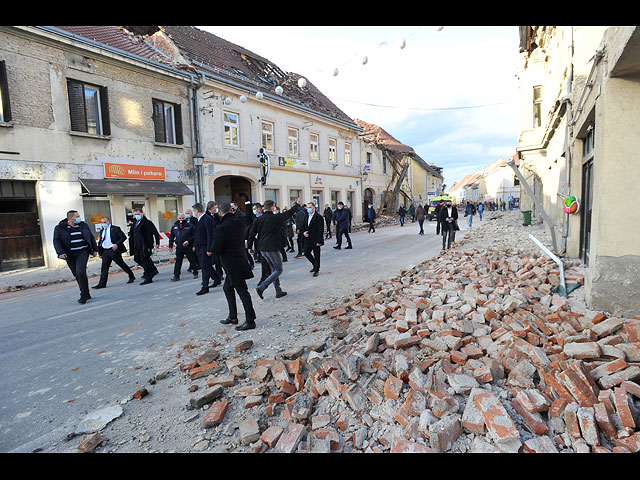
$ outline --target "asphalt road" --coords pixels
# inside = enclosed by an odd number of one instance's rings
[[[138,270],[136,283],[127,284],[124,272],[110,275],[107,289],[91,290],[93,298],[84,305],[77,304],[79,292],[75,282],[51,285],[0,295],[0,362],[0,452],[21,452],[45,449],[48,443],[59,441],[89,412],[129,397],[158,371],[176,364],[175,352],[185,344],[223,328],[218,322],[227,316],[226,300],[220,286],[207,295],[195,296],[201,282],[183,270],[182,281],[170,282],[174,265],[164,264],[152,284],[141,286]],[[276,300],[273,286],[266,290],[264,300],[258,299],[255,289],[260,274],[258,265],[248,283],[258,317],[256,330],[235,333],[243,338],[259,339],[264,352],[286,349],[286,332],[293,320],[304,323],[315,306],[326,307],[330,302],[366,288],[379,280],[393,277],[409,265],[415,265],[438,254],[441,246],[441,238],[435,235],[435,222],[425,222],[425,235],[418,236],[418,222],[380,228],[374,233],[360,232],[352,234],[354,250],[334,250],[334,239],[327,240],[322,250],[320,276],[313,278],[310,272],[310,263],[304,258],[296,259],[290,254],[280,281],[288,296]],[[243,319],[241,304],[238,300],[241,323]],[[98,281],[90,278],[90,286]]]

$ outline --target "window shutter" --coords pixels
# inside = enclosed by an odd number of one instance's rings
[[[71,127],[71,131],[87,132],[87,126],[85,113],[84,90],[83,85],[74,81],[70,80],[67,83],[69,102],[69,108]]]
[[[174,114],[175,120],[176,144],[180,145],[184,144],[183,139],[181,104],[177,104],[174,106],[175,110]]]
[[[152,100],[153,108],[153,118],[154,126],[155,142],[166,142],[165,126],[164,121],[164,113],[163,106],[162,102],[156,100]]]
[[[5,61],[0,61],[0,89],[2,101],[2,122],[8,122],[12,120],[9,97],[8,80],[6,70],[6,66]]]
[[[112,134],[111,133],[110,125],[109,106],[107,88],[105,87],[100,87],[100,102],[102,118],[102,134],[107,136]]]

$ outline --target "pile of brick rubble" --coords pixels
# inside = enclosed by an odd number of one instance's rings
[[[496,215],[464,236],[454,248],[351,297],[342,304],[314,313],[331,317],[333,328],[324,344],[292,349],[268,359],[250,360],[251,340],[238,344],[233,358],[223,358],[212,348],[181,367],[191,380],[206,381],[206,386],[193,392],[190,407],[203,410],[201,428],[208,430],[232,423],[238,428],[237,446],[251,452],[633,452],[640,450],[640,317],[621,318],[587,310],[582,303],[553,292],[560,282],[558,266],[528,241],[516,214]],[[582,283],[582,264],[577,260],[564,260],[566,281]],[[228,415],[231,403],[242,404],[241,414]]]

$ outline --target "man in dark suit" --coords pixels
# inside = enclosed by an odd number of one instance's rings
[[[324,221],[321,215],[316,212],[316,207],[313,202],[309,202],[306,209],[307,213],[304,220],[303,225],[297,226],[303,233],[304,256],[310,261],[313,267],[311,271],[314,277],[318,276],[320,267],[320,253],[321,247],[324,243]]]
[[[93,286],[94,289],[106,288],[108,277],[108,273],[111,263],[114,262],[128,275],[129,279],[127,283],[131,283],[136,279],[131,269],[122,258],[122,253],[126,252],[127,250],[124,244],[127,239],[126,235],[122,231],[120,227],[112,225],[109,218],[103,217],[101,221],[102,228],[100,239],[98,245],[98,253],[102,260],[101,272],[100,279],[97,285]]]
[[[447,200],[445,205],[440,211],[438,219],[441,225],[442,239],[442,250],[445,251],[445,242],[448,250],[450,249],[451,243],[455,237],[455,227],[458,216],[457,208],[453,206],[451,200]]]
[[[202,276],[201,289],[195,294],[200,295],[209,293],[209,280],[212,276],[217,275],[214,271],[212,262],[213,248],[214,221],[212,216],[207,214],[204,207],[200,202],[192,206],[194,210],[197,221],[193,241],[193,250],[196,254],[199,266],[202,271]],[[218,278],[211,287],[212,288],[221,284],[221,280]]]
[[[192,269],[193,278],[198,278],[198,272],[197,263],[193,249],[193,241],[195,225],[188,221],[185,214],[179,214],[178,219],[171,228],[169,240],[169,248],[171,253],[175,243],[176,255],[174,269],[174,275],[171,281],[179,281],[180,279],[182,265],[184,257],[186,256]]]
[[[214,231],[217,226],[221,221],[221,217],[219,213],[219,206],[217,202],[213,201],[208,201],[206,209],[207,207],[206,213],[212,217],[214,221],[213,223]],[[213,254],[212,257],[212,262],[213,268],[212,279],[216,282],[221,282],[223,275],[223,271],[217,255]]]
[[[151,258],[155,244],[156,249],[160,242],[160,238],[159,233],[153,222],[147,219],[141,208],[135,208],[133,211],[134,217],[129,234],[130,252],[134,252],[134,261],[143,268],[144,272],[142,278],[144,279],[141,285],[152,283],[152,278],[159,273]]]
[[[228,317],[219,323],[226,324],[238,324],[237,309],[235,294],[237,293],[241,300],[245,313],[245,322],[235,329],[240,331],[254,329],[256,316],[246,282],[246,279],[253,277],[252,269],[247,261],[245,248],[246,226],[244,222],[234,217],[229,203],[223,202],[220,206],[220,212],[222,216],[221,222],[215,230],[212,249],[214,254],[218,255],[225,272],[225,279],[223,287],[229,310]]]
[[[86,269],[89,255],[97,256],[97,247],[94,236],[86,223],[82,221],[78,212],[74,210],[70,210],[67,214],[66,218],[62,220],[54,228],[53,242],[58,258],[65,260],[78,284],[81,294],[81,296],[78,302],[84,305],[91,297],[89,292],[88,279]]]

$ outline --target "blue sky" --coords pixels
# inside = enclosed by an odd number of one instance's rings
[[[516,152],[520,115],[516,75],[519,64],[519,39],[517,26],[421,26],[198,26],[203,29],[250,50],[270,60],[284,70],[305,76],[349,116],[379,125],[404,144],[411,146],[425,161],[441,166],[448,186],[499,158],[506,158]]]

